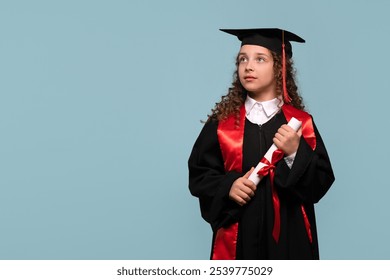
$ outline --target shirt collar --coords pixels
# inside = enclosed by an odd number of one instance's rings
[[[283,105],[283,101],[279,98],[275,98],[271,100],[260,102],[257,101],[247,95],[245,102],[246,115],[247,114],[248,115],[253,108],[257,103],[261,105],[267,117],[269,117],[276,113],[276,112],[280,110],[281,106]]]

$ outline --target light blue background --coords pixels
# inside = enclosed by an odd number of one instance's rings
[[[307,44],[293,44],[300,88],[308,109],[313,115],[330,153],[336,177],[333,187],[317,206],[321,258],[326,259],[390,259],[390,218],[388,170],[389,162],[387,109],[390,91],[389,81],[390,5],[388,1],[338,0],[314,1],[205,0],[191,1],[118,1],[69,0],[65,1],[0,1],[0,259],[208,259],[212,231],[201,218],[197,201],[188,191],[187,160],[194,142],[210,109],[230,85],[239,41],[217,30],[221,28],[282,27],[306,38]]]

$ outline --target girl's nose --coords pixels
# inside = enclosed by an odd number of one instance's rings
[[[248,60],[248,64],[247,62],[245,69],[247,71],[253,71],[253,62],[250,60]]]

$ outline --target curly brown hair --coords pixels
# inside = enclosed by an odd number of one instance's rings
[[[225,120],[230,114],[235,114],[238,123],[240,112],[240,107],[244,104],[247,94],[247,92],[239,80],[238,73],[238,55],[236,61],[236,69],[233,75],[233,79],[232,86],[228,89],[228,93],[226,95],[222,96],[220,102],[216,103],[210,115],[208,115],[208,120]],[[305,107],[302,98],[299,94],[297,85],[295,81],[295,76],[296,72],[291,58],[286,57],[286,84],[288,93],[292,100],[290,104],[296,108],[303,110]],[[283,92],[282,69],[282,56],[272,51],[271,52],[274,63],[273,67],[275,75],[277,96],[282,96]]]

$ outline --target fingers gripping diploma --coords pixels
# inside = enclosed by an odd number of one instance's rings
[[[286,156],[288,156],[294,153],[298,150],[299,143],[302,132],[300,128],[297,133],[294,129],[287,125],[282,125],[278,130],[273,139],[274,144],[276,145],[278,149],[282,150]]]
[[[278,149],[282,150],[284,154],[288,156],[295,153],[298,149],[300,138],[302,134],[300,127],[301,127],[301,122],[295,118],[291,118],[291,119],[287,125],[283,125],[280,127],[273,140],[274,144],[272,145],[264,156],[264,157],[268,162],[272,162],[273,153]],[[254,168],[252,167],[244,176],[239,178],[235,181],[233,183],[229,193],[229,197],[240,205],[244,205],[250,201],[253,196],[256,189],[256,185],[260,182],[261,178],[258,174],[258,171],[262,169],[266,164],[261,160],[258,165]]]
[[[237,203],[242,206],[249,202],[254,195],[255,194],[256,186],[252,181],[248,179],[254,168],[252,167],[244,176],[239,178],[234,181],[230,190],[229,194],[229,198],[236,202]]]

